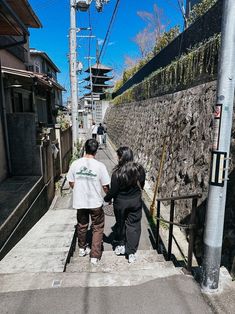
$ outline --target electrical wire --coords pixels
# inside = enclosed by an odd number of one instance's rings
[[[98,67],[102,54],[103,53],[107,43],[110,36],[111,30],[114,23],[115,19],[117,15],[118,8],[120,1],[121,0],[117,0],[111,17],[106,33],[105,38],[98,56],[97,57],[97,65],[96,69],[97,73],[94,81],[93,84],[95,84],[99,75],[100,71],[100,69]]]
[[[88,15],[89,19],[88,24],[90,29],[89,34],[90,37],[89,38],[88,54],[89,57],[91,57],[91,43],[92,29],[91,19],[91,15],[90,6],[89,8]]]
[[[98,61],[99,61],[102,55],[102,53],[108,40],[108,38],[110,35],[111,29],[114,23],[114,21],[116,17],[120,0],[117,0],[115,5],[114,10],[111,17],[108,28],[106,33],[105,38],[103,43],[99,54],[97,62]]]

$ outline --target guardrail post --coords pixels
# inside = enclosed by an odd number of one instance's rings
[[[170,222],[172,222],[169,226],[169,230],[168,247],[168,251],[167,260],[170,260],[171,259],[172,245],[173,229],[173,224],[172,224],[174,220],[174,213],[175,201],[173,200],[171,200],[170,213]]]
[[[157,217],[156,226],[156,248],[158,251],[159,247],[159,240],[160,224],[160,201],[157,201],[157,214],[156,219]]]
[[[190,273],[191,272],[192,266],[192,259],[193,251],[194,239],[195,225],[194,227],[196,215],[197,203],[197,198],[193,198],[192,203],[192,209],[190,219],[189,239],[188,254],[188,258],[187,269]]]

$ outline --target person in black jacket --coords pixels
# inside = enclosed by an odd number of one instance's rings
[[[129,263],[136,261],[136,252],[138,248],[140,238],[141,230],[142,207],[141,190],[143,189],[145,181],[145,172],[143,167],[139,164],[133,161],[133,151],[128,147],[121,147],[116,151],[119,159],[118,165],[114,168],[111,180],[111,188],[104,198],[105,202],[110,202],[113,198],[113,203],[116,220],[118,245],[115,249],[115,253],[119,255],[127,254]]]
[[[102,145],[103,144],[103,140],[104,128],[100,122],[97,132],[99,140],[99,144]]]

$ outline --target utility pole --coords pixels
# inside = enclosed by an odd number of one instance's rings
[[[235,54],[235,0],[225,0],[223,4],[222,33],[221,32],[222,39],[219,64],[217,87],[217,102],[215,107],[214,120],[214,129],[213,146],[211,168],[211,175],[209,189],[204,237],[204,254],[202,280],[202,289],[206,292],[212,292],[218,289],[221,255],[223,232],[225,207],[228,175],[230,146],[232,123],[235,78],[234,76]]]
[[[70,0],[70,34],[69,39],[70,45],[70,52],[69,56],[70,66],[70,82],[71,98],[72,120],[72,133],[73,149],[73,153],[76,153],[77,149],[78,135],[78,95],[77,72],[77,50],[76,52],[77,47],[76,34],[77,36],[76,19],[76,1],[74,0]]]
[[[89,8],[93,0],[70,0],[70,32],[69,39],[70,45],[69,43],[70,51],[69,57],[70,65],[70,84],[71,96],[72,118],[73,153],[76,153],[77,149],[78,135],[78,95],[77,72],[77,44],[76,35],[77,31],[76,22],[76,11],[79,10],[85,13]],[[103,5],[108,3],[110,0],[96,0],[96,8],[98,12],[102,12]],[[86,37],[88,36],[83,36]]]

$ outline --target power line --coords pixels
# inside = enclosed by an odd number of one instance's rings
[[[104,49],[109,36],[111,31],[111,29],[113,25],[115,18],[117,14],[118,7],[120,2],[120,0],[117,0],[116,3],[114,10],[112,14],[112,16],[107,30],[104,41],[101,48],[98,58],[97,62],[98,61],[99,61],[101,57],[102,53]]]
[[[93,84],[95,84],[99,75],[100,69],[98,68],[99,62],[101,58],[102,52],[103,52],[107,42],[110,35],[111,30],[116,17],[118,8],[120,1],[121,0],[117,0],[111,17],[108,27],[103,44],[102,45],[101,49],[97,58],[97,66],[96,68],[97,72],[97,76],[96,76]]]
[[[88,25],[89,23],[89,30],[90,28],[89,33],[89,34],[90,38],[89,36],[88,49],[88,56],[90,59],[91,55],[91,44],[92,28],[91,19],[91,15],[90,6],[89,9],[88,14],[89,20]],[[88,67],[89,65],[89,58],[88,60]]]

